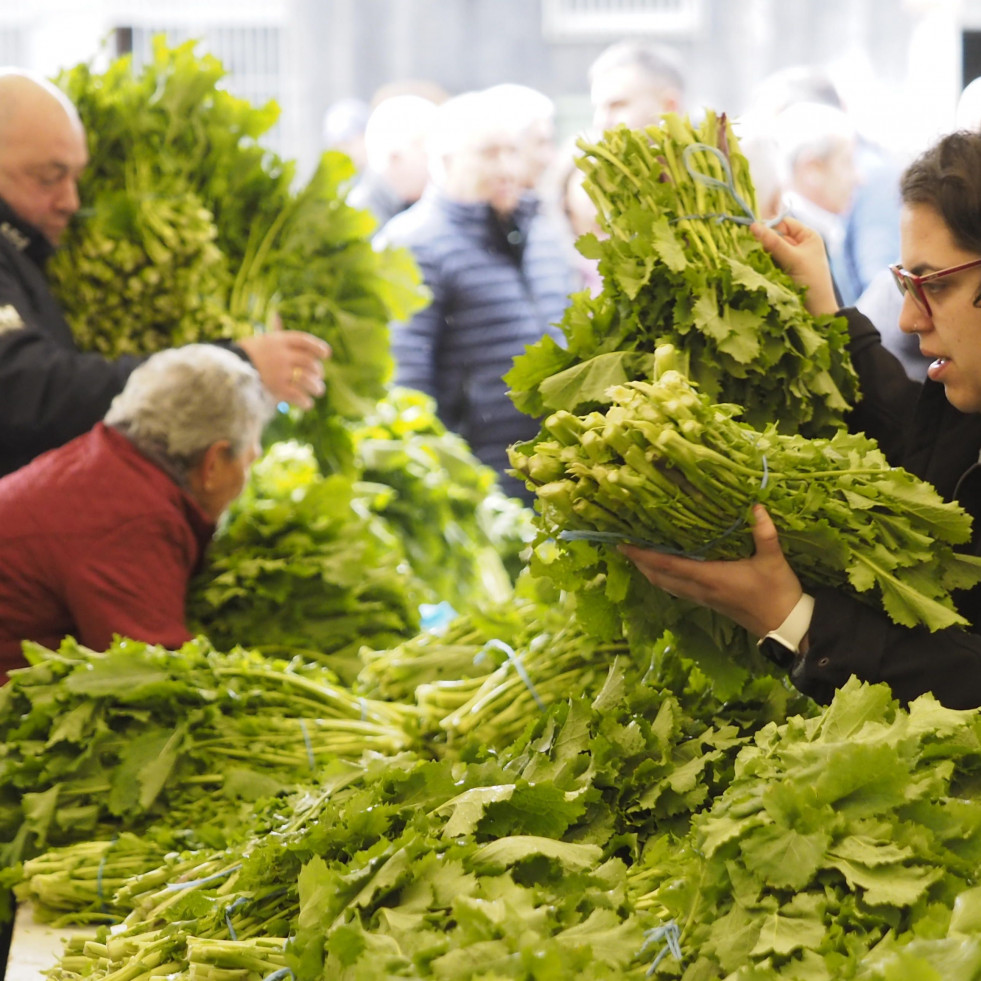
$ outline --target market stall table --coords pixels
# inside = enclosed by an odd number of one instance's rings
[[[31,903],[22,903],[17,908],[11,942],[4,977],[5,981],[45,981],[45,972],[54,967],[62,953],[64,942],[68,937],[80,934],[95,935],[95,928],[76,925],[56,926],[36,921]]]

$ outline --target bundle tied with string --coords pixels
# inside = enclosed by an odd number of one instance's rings
[[[764,222],[757,216],[753,207],[737,188],[728,158],[717,148],[698,141],[684,148],[682,160],[689,175],[695,182],[709,187],[725,191],[740,208],[742,214],[733,214],[725,211],[712,213],[683,215],[672,220],[676,222],[683,220],[702,220],[729,221],[748,226],[758,222],[774,228],[784,219],[784,212]],[[724,175],[724,180],[698,169],[693,156],[706,153],[715,158]]]
[[[944,501],[932,486],[889,464],[872,439],[842,430],[829,439],[780,433],[774,425],[758,429],[741,420],[741,407],[712,401],[675,367],[679,353],[666,345],[658,351],[654,381],[633,381],[609,389],[609,405],[578,415],[561,410],[548,415],[539,438],[511,449],[511,463],[537,496],[541,531],[531,566],[565,585],[575,581],[585,629],[609,629],[600,602],[615,610],[614,626],[630,637],[657,638],[667,629],[686,639],[685,653],[703,651],[710,636],[715,648],[704,656],[727,657],[755,646],[743,631],[711,611],[658,591],[615,549],[625,542],[699,560],[748,558],[753,552],[753,505],[764,503],[777,527],[786,556],[807,590],[828,587],[844,590],[862,602],[879,608],[899,624],[937,629],[964,624],[950,593],[981,581],[981,560],[953,549],[969,540],[970,518],[958,505]]]
[[[555,409],[580,412],[606,403],[612,385],[651,378],[656,347],[671,343],[684,357],[683,369],[713,401],[742,405],[745,419],[759,428],[772,423],[783,432],[825,437],[844,425],[845,416],[857,398],[857,380],[848,351],[847,323],[842,317],[813,317],[806,308],[803,291],[776,264],[748,227],[756,220],[756,199],[747,161],[726,118],[708,112],[698,125],[671,113],[659,124],[639,131],[618,126],[593,143],[581,139],[577,165],[583,172],[583,187],[596,206],[599,233],[578,239],[577,250],[596,262],[603,284],[599,294],[575,293],[560,324],[566,344],[545,338],[518,357],[507,377],[516,406],[539,419]]]

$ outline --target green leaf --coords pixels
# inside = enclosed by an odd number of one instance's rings
[[[772,887],[801,890],[808,884],[824,864],[825,854],[831,839],[829,834],[818,832],[803,834],[791,828],[781,828],[774,825],[767,825],[754,830],[740,840],[740,846],[745,862],[765,882]]]
[[[574,844],[531,835],[517,835],[500,838],[479,846],[471,856],[469,861],[473,869],[484,874],[498,872],[532,857],[541,856],[557,861],[561,866],[569,871],[579,871],[592,869],[598,865],[602,855],[602,849],[597,846],[588,844]]]
[[[599,355],[551,375],[538,386],[543,405],[550,410],[564,409],[571,411],[590,403],[606,403],[609,399],[609,389],[633,379],[649,377],[653,370],[653,354],[629,352],[613,352]]]
[[[802,949],[816,949],[821,946],[826,934],[826,926],[823,921],[824,903],[820,896],[798,895],[790,903],[763,917],[758,939],[750,954],[756,958],[770,953],[785,956]]]
[[[829,853],[829,865],[839,870],[852,888],[861,889],[865,901],[871,906],[886,905],[902,908],[914,905],[924,895],[931,885],[939,880],[944,874],[943,869],[912,866],[891,865],[868,867],[835,855],[832,849]]]
[[[124,815],[138,808],[143,811],[148,810],[158,797],[170,778],[181,751],[187,728],[183,725],[179,725],[172,730],[152,728],[129,740],[121,756],[119,765],[113,777],[109,801],[110,810],[117,815]]]

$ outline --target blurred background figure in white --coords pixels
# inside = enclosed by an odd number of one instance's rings
[[[581,254],[575,246],[581,236],[591,233],[601,238],[602,232],[598,223],[596,207],[584,186],[585,172],[576,164],[581,155],[576,137],[572,137],[558,149],[554,163],[543,179],[543,206],[552,217],[565,240],[570,264],[576,276],[575,290],[588,289],[594,296],[602,289],[602,282],[597,266],[597,261]]]
[[[365,167],[364,132],[370,112],[369,104],[361,99],[351,97],[338,99],[329,106],[324,115],[322,130],[322,144],[324,150],[337,150],[348,155],[359,172]]]
[[[853,305],[861,291],[849,271],[845,254],[846,220],[859,179],[856,159],[857,137],[854,126],[842,110],[826,104],[813,102],[796,102],[782,110],[774,119],[774,133],[785,183],[784,203],[789,213],[818,232],[824,240],[830,260],[832,273],[843,305]]]
[[[601,132],[622,123],[633,130],[657,123],[666,112],[685,112],[685,77],[682,60],[674,49],[655,43],[624,40],[610,45],[593,62],[588,73],[594,127]]]
[[[378,103],[369,116],[364,130],[365,166],[359,180],[348,196],[348,202],[354,207],[371,211],[378,219],[379,227],[418,200],[428,181],[428,157],[427,140],[437,108],[434,102],[419,95],[393,95]]]
[[[743,116],[733,121],[733,128],[738,141],[740,151],[746,158],[750,168],[750,174],[756,198],[756,217],[763,221],[770,221],[783,213],[785,184],[781,168],[779,147],[773,133],[771,121],[759,114]]]
[[[514,83],[501,83],[485,90],[489,98],[500,101],[503,111],[513,122],[517,136],[521,171],[519,178],[525,190],[539,192],[543,176],[555,160],[557,150],[556,141],[556,108],[552,99],[540,91],[531,87]]]

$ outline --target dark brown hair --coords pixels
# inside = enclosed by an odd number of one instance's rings
[[[948,227],[957,245],[966,250],[981,255],[981,132],[963,130],[948,134],[914,160],[905,171],[899,183],[903,204],[922,204],[934,208]]]

